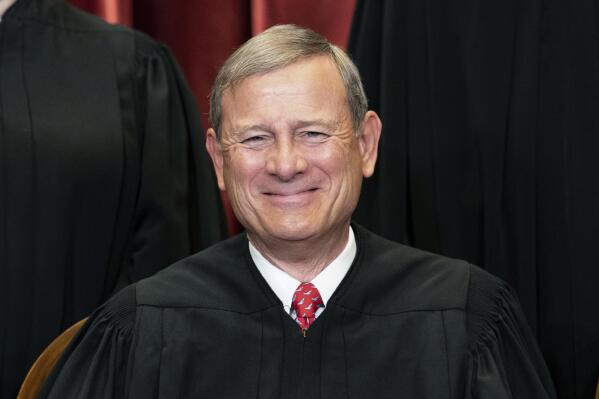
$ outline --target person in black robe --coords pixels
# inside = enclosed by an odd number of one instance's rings
[[[178,67],[168,50],[142,34],[123,27],[109,25],[58,0],[18,0],[3,14],[0,29],[0,226],[0,398],[14,398],[28,369],[45,346],[64,329],[89,314],[122,286],[151,275],[173,262],[223,238],[224,232],[220,199],[207,156],[198,151],[201,134],[195,102]]]
[[[388,241],[349,221],[359,196],[362,179],[373,174],[381,128],[380,120],[367,106],[357,71],[344,52],[308,29],[286,25],[273,27],[247,42],[228,59],[217,77],[211,97],[211,123],[206,144],[214,165],[220,189],[227,191],[237,217],[248,231],[178,262],[152,277],[126,288],[97,310],[70,345],[44,386],[42,398],[139,398],[146,397],[279,398],[319,397],[328,398],[556,398],[552,381],[513,292],[503,281],[465,262],[436,255]],[[285,282],[299,283],[298,289],[285,298]],[[319,311],[306,311],[313,304]]]
[[[519,0],[487,1],[357,0],[348,49],[360,71],[370,105],[384,120],[386,129],[394,133],[382,136],[376,176],[366,181],[353,220],[386,238],[447,256],[468,260],[506,281],[514,289],[545,358],[560,398],[586,399],[595,397],[599,376],[599,252],[596,245],[599,234],[599,68],[599,17],[597,0]]]

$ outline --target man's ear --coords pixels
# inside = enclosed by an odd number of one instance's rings
[[[362,131],[358,139],[360,151],[362,159],[362,170],[364,178],[370,177],[374,172],[376,162],[378,154],[378,145],[382,127],[382,123],[377,114],[373,111],[368,111],[365,115],[362,124]]]
[[[223,155],[220,143],[213,128],[207,129],[206,140],[206,148],[212,160],[219,188],[223,191],[227,191],[226,190],[225,184],[223,176]]]

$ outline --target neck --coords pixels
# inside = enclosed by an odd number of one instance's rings
[[[321,236],[310,239],[298,241],[285,241],[279,240],[265,241],[248,232],[248,237],[256,249],[267,259],[274,265],[288,274],[297,280],[303,282],[310,282],[336,258],[343,250],[347,243],[349,235],[349,224],[345,224],[341,229],[325,236]]]
[[[17,1],[15,0],[0,0],[0,17],[2,17],[6,11],[11,6]]]

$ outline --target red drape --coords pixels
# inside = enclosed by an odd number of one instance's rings
[[[275,24],[292,23],[310,28],[325,36],[333,43],[345,48],[347,44],[352,17],[355,5],[355,0],[314,0],[310,1],[300,0],[252,0],[251,5],[252,34],[257,34]]]
[[[101,17],[108,22],[113,23],[118,23],[132,26],[132,0],[74,0],[70,2],[85,10]]]
[[[233,50],[252,36],[275,24],[292,23],[312,28],[325,36],[332,42],[344,48],[347,46],[355,0],[221,0],[217,1],[205,0],[106,0],[69,0],[72,4],[97,15],[112,23],[122,23],[144,32],[167,45],[171,48],[182,67],[198,102],[203,127],[208,127],[208,97],[212,83],[220,66]],[[232,234],[241,230],[233,215],[224,196],[229,229]]]

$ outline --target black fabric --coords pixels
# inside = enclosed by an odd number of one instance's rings
[[[246,236],[238,236],[181,261],[152,277],[126,288],[97,311],[71,345],[48,380],[42,398],[173,398],[177,397],[246,398],[254,397],[279,399],[307,397],[338,398],[556,398],[550,377],[518,305],[509,288],[496,278],[467,263],[437,256],[385,240],[354,225],[358,249],[354,264],[305,337],[252,263]]]
[[[122,27],[111,26],[58,1],[20,0],[3,16],[0,30],[0,398],[13,398],[27,370],[44,347],[64,329],[90,313],[122,285],[148,276],[177,260],[222,239],[224,232],[220,199],[201,140],[202,135],[195,105],[183,77],[168,50],[145,36]]]
[[[560,398],[592,398],[599,373],[599,316],[596,291],[599,284],[599,252],[595,249],[599,230],[599,62],[599,17],[597,0],[511,0],[492,2],[462,0],[445,2],[414,0],[357,1],[349,48],[361,72],[371,106],[380,113],[383,126],[376,176],[366,181],[354,219],[383,236],[424,249],[470,261],[507,281],[516,291],[554,377]]]

